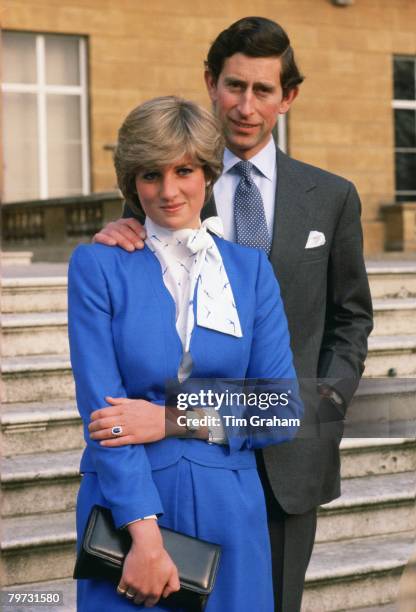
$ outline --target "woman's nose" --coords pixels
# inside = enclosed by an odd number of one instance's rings
[[[169,200],[175,197],[178,192],[178,187],[176,177],[172,176],[164,176],[161,182],[161,190],[160,194],[163,199]]]

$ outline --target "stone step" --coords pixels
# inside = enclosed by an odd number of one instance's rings
[[[365,373],[366,377],[383,377],[392,375],[403,377],[416,375],[416,335],[408,334],[407,335],[381,336],[370,336],[369,341],[369,351],[366,363]]]
[[[81,421],[75,403],[69,400],[55,400],[45,402],[21,403],[11,403],[3,406],[1,418],[3,438],[3,455],[7,456],[40,452],[78,449],[84,446]],[[411,439],[391,437],[387,436],[367,438],[345,437],[341,444],[344,476],[351,477],[382,473],[406,471],[416,468],[416,442]],[[363,411],[367,410],[367,405],[363,402],[368,401],[368,413],[373,409],[377,414],[377,418],[388,418],[391,413],[406,413],[408,406],[405,390],[401,390],[402,396],[394,397],[394,393],[397,388],[398,379],[362,381],[367,384],[358,403],[351,407],[352,417],[348,416],[347,424],[358,418],[360,406]],[[382,396],[380,402],[388,404],[387,413],[379,407],[371,394],[366,396],[369,384],[375,384],[379,382],[391,387],[382,386],[371,390],[374,394],[379,391]],[[394,407],[395,401],[404,403],[404,408]],[[412,386],[414,381],[402,381]]]
[[[8,403],[42,401],[54,398],[69,399],[74,397],[74,386],[69,358],[65,355],[57,355],[45,355],[10,357],[4,358],[2,364],[3,396],[3,402]]]
[[[74,510],[76,503],[76,497],[79,485],[79,467],[81,451],[73,451],[53,452],[25,455],[20,455],[3,459],[1,476],[2,498],[1,512],[3,517],[45,513],[53,513]]]
[[[59,593],[61,599],[62,605],[52,606],[43,606],[40,604],[33,605],[27,604],[20,606],[14,603],[10,606],[3,604],[2,612],[76,612],[76,582],[71,578],[65,579],[31,583],[24,584],[17,587],[3,588],[3,593],[26,592],[44,592],[52,594]]]
[[[348,479],[343,479],[341,485],[342,494],[340,498],[322,506],[319,511],[316,541],[321,542],[350,539],[376,535],[386,535],[392,532],[406,532],[416,528],[416,514],[415,510],[416,492],[416,472],[407,472]]]
[[[2,315],[2,352],[3,356],[17,356],[26,355],[49,354],[52,352],[59,354],[68,354],[69,348],[67,330],[67,316],[65,312],[42,312],[38,313],[29,313],[7,314]]]
[[[347,412],[344,433],[344,437],[416,437],[416,378],[363,378]]]
[[[364,605],[372,606],[383,605],[396,599],[399,576],[412,551],[414,543],[414,532],[372,537],[344,541],[316,544],[306,579],[306,587],[302,611],[307,612],[346,610]],[[13,518],[3,520],[3,539],[2,543],[5,585],[13,585],[68,578],[72,573],[75,556],[75,529],[73,513],[61,513],[52,515]]]
[[[4,586],[65,578],[72,575],[75,559],[75,543],[76,539],[75,516],[73,511],[53,514],[24,516],[2,519],[2,546],[3,582]]]
[[[350,610],[350,612],[398,612],[398,608],[396,603],[389,603],[387,604],[381,605],[362,608],[355,608]]]
[[[306,585],[301,612],[324,612],[343,611],[364,606],[379,606],[396,601],[400,576],[414,548],[415,535],[414,531],[405,533],[361,538],[339,542],[316,543],[306,578]]]
[[[2,356],[12,356],[46,354],[50,354],[52,349],[54,353],[61,354],[68,353],[69,349],[67,334],[67,316],[63,310],[56,312],[26,312],[14,314],[2,314]],[[374,303],[375,325],[370,341],[370,345],[375,336],[401,336],[416,335],[416,298],[401,300],[378,300]],[[384,371],[382,375],[387,375]]]
[[[379,298],[412,297],[416,297],[416,262],[412,261],[367,261],[366,265],[370,286],[371,292],[373,299]]]
[[[33,264],[17,274],[13,273],[13,268],[9,268],[7,277],[2,279],[2,311],[6,313],[56,311],[66,310],[66,295],[67,279],[64,273],[67,266],[56,266],[56,270],[52,265]],[[416,263],[411,261],[397,262],[371,261],[367,263],[370,286],[373,298],[407,298],[416,297]],[[41,276],[33,276],[34,271]]]
[[[79,449],[84,446],[82,426],[78,411],[74,402],[69,400],[55,400],[48,402],[41,402],[10,404],[5,405],[1,416],[2,430],[2,455],[7,456],[43,452]]]
[[[386,298],[382,299],[373,299],[374,321],[374,328],[372,334],[373,335],[416,334],[416,298],[397,298],[393,299]]]
[[[416,485],[414,472],[401,473],[342,480],[342,497],[322,507],[318,527],[317,541],[325,541],[379,534],[391,531],[391,525],[393,521],[397,531],[409,531],[415,524],[415,517],[413,513]],[[32,455],[23,455],[4,459],[1,480],[3,493],[2,512],[3,517],[37,513],[59,512],[74,509],[79,482],[79,471],[80,450],[57,453],[44,453]]]
[[[7,267],[12,266],[12,267],[19,266],[29,266],[32,262],[33,256],[33,252],[29,251],[3,251],[0,253],[2,265]]]
[[[76,612],[76,582],[69,578],[66,579],[25,584],[16,587],[4,588],[3,592],[7,593],[31,591],[39,592],[60,593],[62,598],[63,605],[56,609],[65,612]],[[39,605],[33,607],[29,605],[21,606],[14,604],[11,606],[3,605],[3,612],[51,612],[51,606],[46,607]],[[355,608],[349,610],[352,612],[397,612],[397,606],[392,603],[378,605],[375,607]],[[318,609],[313,612],[320,612]]]
[[[54,312],[55,311],[66,311],[67,307],[67,276],[23,277],[3,278],[1,282],[2,290],[2,313]]]
[[[341,472],[342,478],[351,478],[382,474],[393,474],[401,472],[409,472],[416,470],[416,440],[405,438],[347,438],[342,440],[340,448],[341,450]]]

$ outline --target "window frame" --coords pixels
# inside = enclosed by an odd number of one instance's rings
[[[392,102],[392,107],[393,111],[398,110],[413,110],[416,114],[416,93],[414,100],[396,99],[394,98]],[[398,190],[395,180],[395,199],[397,203],[399,203],[404,200],[398,200],[397,197],[409,196],[415,199],[415,205],[416,203],[416,190]],[[395,60],[413,61],[414,65],[414,71],[415,85],[416,83],[416,56],[410,55],[393,55],[393,68]],[[416,147],[397,147],[394,143],[394,153],[413,153],[416,157]],[[394,83],[393,85],[393,96],[394,94]],[[394,121],[394,114],[393,116],[393,123]],[[396,161],[395,163],[395,170],[396,168]]]
[[[41,33],[18,30],[4,30],[4,33],[16,34],[25,33],[35,35],[35,44],[37,75],[37,81],[31,84],[3,82],[0,89],[4,93],[26,93],[36,95],[37,103],[38,154],[39,162],[39,193],[35,199],[49,199],[48,175],[47,124],[47,95],[72,95],[79,96],[80,104],[81,169],[82,183],[80,195],[89,195],[91,191],[91,179],[88,106],[87,46],[87,40],[85,36],[59,33]],[[80,85],[46,85],[46,63],[45,38],[50,35],[55,36],[69,36],[78,38],[78,48]]]

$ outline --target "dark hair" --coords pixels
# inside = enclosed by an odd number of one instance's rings
[[[269,19],[261,17],[246,17],[239,20],[220,33],[210,47],[205,65],[206,69],[211,73],[216,83],[219,77],[226,59],[237,53],[241,53],[251,57],[266,57],[273,56],[280,57],[282,66],[281,77],[281,84],[284,96],[300,84],[304,79],[296,64],[289,38],[284,29],[277,23]]]

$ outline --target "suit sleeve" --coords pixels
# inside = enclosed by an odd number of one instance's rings
[[[373,327],[372,304],[367,275],[363,255],[363,239],[360,219],[361,207],[359,197],[354,186],[350,184],[333,239],[328,268],[325,330],[321,347],[318,371],[318,377],[332,380],[331,384],[343,398],[345,405],[349,403],[357,387],[364,368],[364,363],[367,353],[367,339]]]
[[[299,388],[293,362],[287,321],[280,293],[280,289],[271,265],[264,253],[259,251],[259,262],[256,286],[256,300],[254,324],[249,363],[246,374],[249,386],[249,391],[253,390],[259,399],[264,398],[264,404],[259,402],[248,410],[248,428],[225,428],[231,452],[244,448],[259,448],[287,441],[295,437],[297,426],[289,423],[285,425],[286,421],[301,419],[303,412],[303,406],[299,393]],[[258,419],[274,418],[278,418],[283,425],[258,425]],[[287,395],[288,401],[283,400],[277,404],[266,406],[272,393],[283,397]]]
[[[162,513],[163,509],[157,489],[152,479],[150,465],[143,445],[131,445],[113,448],[101,446],[98,441],[91,440],[88,434],[88,426],[91,412],[107,405],[104,396],[127,397],[117,361],[112,331],[112,311],[110,295],[107,280],[93,251],[93,246],[84,245],[77,248],[73,254],[69,267],[68,290],[68,321],[71,361],[76,387],[77,404],[84,424],[84,435],[98,478],[101,490],[112,512],[116,526],[120,527],[143,516]]]

